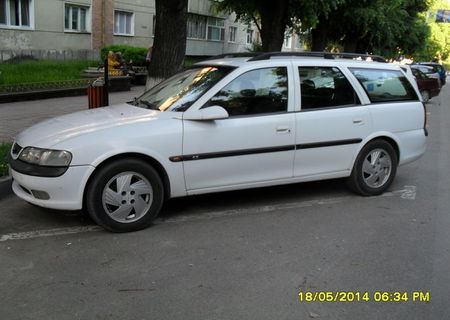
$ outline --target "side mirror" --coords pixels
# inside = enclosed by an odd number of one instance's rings
[[[189,112],[190,111],[186,111],[183,116],[183,120],[199,120],[197,121],[206,120],[214,120],[225,119],[229,117],[228,113],[223,107],[219,106],[211,106],[209,107]]]

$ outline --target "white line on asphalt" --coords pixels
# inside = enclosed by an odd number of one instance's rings
[[[104,230],[100,227],[95,225],[89,225],[87,226],[73,227],[61,228],[42,230],[38,230],[34,231],[13,233],[7,234],[0,236],[0,242],[11,240],[19,240],[35,238],[54,236],[79,233],[95,231]]]
[[[280,210],[292,209],[341,203],[348,199],[355,198],[355,196],[346,196],[324,199],[295,202],[263,206],[250,208],[242,208],[229,210],[213,211],[196,215],[183,215],[167,219],[157,219],[165,223],[179,223],[192,221],[207,220],[215,218],[245,214],[255,214]],[[87,225],[89,226],[72,227],[41,230],[6,234],[0,236],[0,242],[15,240],[19,240],[55,236],[81,233],[104,230],[100,227],[95,225]],[[384,193],[380,197],[388,197],[399,196],[403,199],[411,200],[415,200],[416,194],[416,186],[404,186],[404,189]],[[370,197],[367,199],[375,199],[379,197]]]

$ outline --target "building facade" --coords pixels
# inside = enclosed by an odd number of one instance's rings
[[[59,52],[82,51],[95,51],[107,45],[120,44],[141,47],[151,46],[153,42],[155,19],[155,0],[0,0],[0,51],[55,51]],[[259,41],[259,35],[255,26],[235,22],[235,15],[216,14],[209,0],[189,0],[188,5],[187,40],[186,54],[193,56],[206,56],[231,52],[243,52],[255,42]]]

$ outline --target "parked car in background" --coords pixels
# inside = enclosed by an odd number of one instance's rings
[[[423,73],[430,78],[433,78],[438,80],[440,88],[442,85],[441,78],[439,73],[435,71],[434,71],[433,67],[428,66],[424,65],[415,64],[411,65],[412,70],[413,69],[417,69],[421,71]]]
[[[435,62],[420,62],[416,64],[428,66],[433,68],[433,71],[439,73],[442,86],[446,84],[446,71],[443,65],[439,64]]]
[[[438,79],[433,78],[429,78],[428,76],[418,69],[416,68],[411,68],[416,81],[424,102],[428,102],[432,97],[437,96],[440,92],[440,87]]]

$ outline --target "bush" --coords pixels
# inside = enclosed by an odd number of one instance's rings
[[[134,66],[145,66],[145,61],[148,49],[144,48],[135,47],[124,45],[110,45],[112,46],[107,46],[101,49],[101,59],[104,60],[107,55],[109,51],[117,52],[121,52],[123,58],[127,61],[132,60]]]
[[[262,48],[262,44],[257,42],[253,42],[250,47],[246,48],[247,52],[255,52],[253,53],[263,52]]]
[[[8,174],[7,156],[12,147],[12,143],[7,142],[3,142],[1,143],[0,144],[0,177],[5,176]]]

